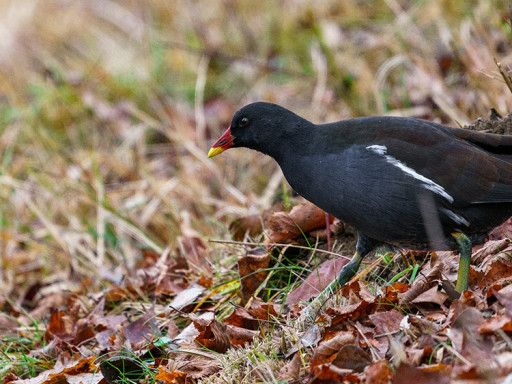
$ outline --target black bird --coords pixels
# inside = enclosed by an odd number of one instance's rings
[[[376,247],[385,244],[417,250],[461,250],[461,256],[456,288],[460,293],[467,288],[472,244],[481,244],[491,230],[512,216],[512,136],[491,134],[455,128],[412,118],[388,117],[364,117],[317,125],[278,105],[262,102],[258,102],[246,106],[236,112],[228,129],[209,151],[208,157],[214,156],[231,147],[245,147],[259,151],[275,159],[293,189],[323,210],[356,228],[359,233],[355,256],[316,300],[319,306],[339,287],[345,284],[357,271],[363,257]]]

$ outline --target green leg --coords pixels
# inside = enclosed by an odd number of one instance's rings
[[[451,234],[455,239],[460,249],[460,258],[457,281],[456,286],[456,291],[461,293],[468,288],[469,274],[471,259],[471,254],[472,246],[471,241],[465,234],[456,232]]]
[[[356,274],[363,259],[377,244],[374,240],[366,237],[365,235],[359,234],[356,248],[356,252],[352,259],[342,268],[335,279],[303,310],[298,320],[299,324],[306,324],[314,322],[317,313],[329,298],[333,296],[336,291],[342,287]]]

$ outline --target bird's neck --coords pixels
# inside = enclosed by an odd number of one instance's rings
[[[299,119],[297,123],[289,126],[286,130],[279,128],[281,134],[273,138],[271,145],[265,144],[261,149],[254,148],[274,158],[280,165],[284,162],[299,156],[308,154],[311,150],[312,143],[314,143],[318,130],[317,126],[304,119]]]

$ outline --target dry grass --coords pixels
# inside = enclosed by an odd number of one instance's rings
[[[497,59],[507,70],[512,64],[508,1],[491,1],[328,1],[320,3],[297,0],[283,1],[281,9],[270,1],[204,1],[162,0],[110,2],[105,1],[17,0],[0,0],[0,247],[0,305],[16,306],[33,284],[60,281],[63,289],[82,291],[84,278],[89,278],[89,291],[99,290],[125,276],[135,276],[135,265],[145,247],[157,252],[176,247],[177,236],[194,231],[205,239],[230,237],[227,226],[234,217],[263,210],[280,197],[283,181],[275,164],[268,158],[246,150],[234,150],[214,160],[205,158],[208,147],[227,125],[233,112],[244,104],[261,99],[282,104],[319,123],[363,115],[392,114],[425,118],[457,126],[486,115],[492,106],[504,115],[512,110],[512,98],[493,60]],[[225,246],[211,246],[208,251],[222,283],[223,271],[233,266],[233,257],[225,257]]]

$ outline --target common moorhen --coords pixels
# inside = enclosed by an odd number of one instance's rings
[[[231,147],[245,147],[259,151],[274,158],[280,166],[291,187],[301,195],[332,215],[356,228],[359,234],[354,258],[342,268],[337,277],[316,299],[317,306],[322,305],[338,287],[342,286],[356,273],[363,258],[377,246],[385,244],[417,250],[460,250],[461,255],[456,289],[459,293],[467,289],[472,244],[480,244],[492,229],[512,216],[512,136],[499,135],[449,127],[413,118],[387,117],[364,117],[317,125],[278,105],[262,102],[258,102],[246,106],[235,113],[230,126],[209,151],[208,157],[214,156]]]

